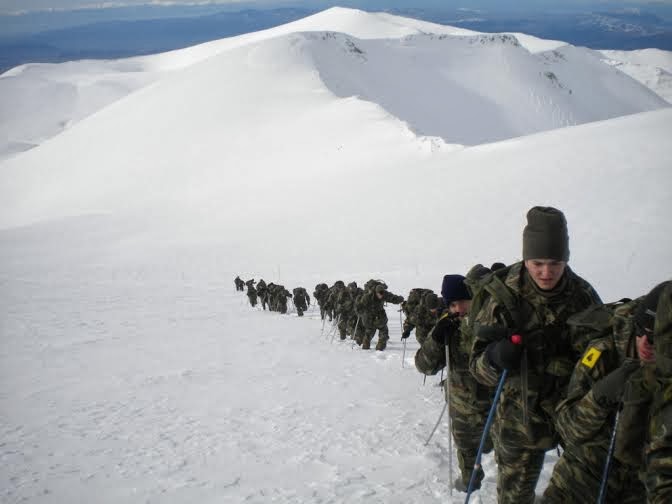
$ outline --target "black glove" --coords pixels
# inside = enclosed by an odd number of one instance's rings
[[[407,329],[402,332],[401,340],[405,339],[409,337],[411,332],[411,329]]]
[[[616,406],[620,402],[629,376],[641,366],[640,361],[636,359],[626,359],[620,367],[614,370],[606,376],[595,383],[592,388],[594,396],[597,402],[603,406],[608,407]]]
[[[523,348],[523,344],[516,344],[507,338],[492,343],[488,345],[485,352],[488,359],[491,364],[500,369],[516,370],[520,367],[521,356]]]
[[[431,331],[431,335],[435,342],[442,345],[447,344],[451,337],[455,335],[459,330],[461,322],[458,316],[451,316],[447,317],[442,317]]]

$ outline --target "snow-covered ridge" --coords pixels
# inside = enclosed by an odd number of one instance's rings
[[[607,50],[599,51],[605,58],[606,63],[617,68],[654,91],[668,102],[672,104],[672,51],[667,51],[656,49],[645,49],[633,51],[613,51]]]
[[[415,34],[438,34],[446,36],[473,35],[472,31],[381,13],[374,14],[352,9],[332,8],[307,18],[267,30],[210,42],[188,48],[155,55],[138,57],[115,61],[84,61],[59,64],[28,64],[13,69],[0,76],[0,159],[19,151],[30,149],[71,126],[83,118],[127,95],[171,73],[178,72],[200,62],[236,48],[299,32],[328,31],[343,33],[359,39],[396,39]],[[518,35],[526,48],[532,52],[562,46],[563,42],[547,41],[528,36]]]
[[[567,46],[550,51],[532,54],[523,47],[514,36],[505,34],[461,36],[426,34],[409,35],[400,39],[362,40],[343,34],[314,32],[293,37],[304,37],[301,50],[310,52],[312,61],[326,87],[338,97],[354,96],[376,103],[393,116],[405,122],[415,134],[439,137],[451,144],[475,145],[562,127],[666,107],[665,102],[645,87],[606,66],[588,50]]]

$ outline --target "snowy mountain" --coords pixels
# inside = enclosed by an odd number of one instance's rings
[[[329,90],[340,96],[354,95],[381,105],[386,111],[405,121],[418,134],[442,137],[445,142],[470,145],[657,108],[664,104],[635,83],[601,64],[591,51],[572,47],[557,41],[546,41],[522,34],[494,36],[385,14],[370,14],[355,10],[334,8],[302,20],[264,31],[212,42],[160,55],[105,62],[83,61],[56,65],[44,64],[22,65],[0,76],[0,159],[33,147],[107,105],[173,72],[182,72],[202,60],[255,44],[276,43],[283,37],[298,37],[298,33],[330,31],[335,37],[306,36],[309,41],[301,49],[311,53],[312,62]],[[368,56],[362,58],[342,47],[346,43],[362,46]],[[464,120],[464,113],[474,116],[488,115],[490,122]],[[435,99],[414,99],[407,89],[428,94]],[[509,106],[515,107],[517,113],[511,116]],[[585,75],[595,75],[594,79],[582,80]]]
[[[655,49],[647,49],[634,51],[600,51],[605,57],[605,62],[616,67],[651,89],[670,103],[672,103],[672,52]]]
[[[601,61],[599,53],[527,37],[474,34],[395,17],[334,9],[281,28],[135,60],[51,67],[21,66],[0,80],[40,75],[46,83],[30,105],[18,100],[5,125],[22,119],[26,142],[40,145],[0,161],[0,381],[2,499],[11,502],[315,502],[435,503],[449,501],[445,426],[426,448],[425,441],[441,409],[441,394],[430,379],[425,387],[412,365],[415,342],[404,352],[399,340],[398,313],[390,306],[391,344],[385,352],[367,352],[329,341],[314,313],[304,319],[254,311],[232,290],[235,274],[309,288],[322,281],[385,279],[393,292],[406,295],[411,287],[439,288],[443,274],[466,271],[473,263],[518,260],[525,213],[533,204],[555,205],[568,215],[572,268],[591,282],[605,300],[636,296],[672,274],[671,171],[672,108],[642,85]],[[480,502],[495,502],[495,465],[489,455]],[[51,99],[53,113],[35,114],[37,100]],[[555,458],[549,454],[538,492],[543,491]],[[52,92],[58,71],[63,93]],[[56,118],[73,120],[64,130]]]

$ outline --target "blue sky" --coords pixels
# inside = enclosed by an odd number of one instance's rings
[[[479,8],[503,10],[509,8],[524,8],[549,9],[586,8],[590,9],[605,8],[616,8],[624,6],[644,6],[651,4],[672,6],[672,0],[632,0],[628,1],[616,0],[346,0],[342,1],[318,0],[0,0],[0,14],[16,13],[39,10],[65,10],[87,8],[103,8],[144,5],[180,5],[191,4],[195,5],[214,4],[247,7],[253,6],[266,7],[275,7],[291,5],[317,8],[338,5],[367,8],[420,7],[452,7]]]

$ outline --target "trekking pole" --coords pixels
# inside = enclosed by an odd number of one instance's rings
[[[448,428],[449,476],[449,495],[453,496],[453,461],[452,438],[452,426],[450,406],[451,397],[450,390],[450,355],[449,334],[446,330],[444,342],[446,363],[445,370],[446,368],[446,379],[444,383],[445,403],[448,410],[447,422]]]
[[[325,315],[322,319],[322,325],[321,334],[321,338],[324,334],[324,330],[326,318],[326,313]]]
[[[469,503],[470,496],[473,490],[474,485],[477,472],[481,465],[481,459],[485,444],[494,416],[496,408],[503,386],[508,374],[508,370],[506,369],[502,371],[502,373],[493,400],[481,438],[474,465],[471,475],[467,491],[467,495],[465,500],[465,504]]]
[[[405,357],[407,341],[407,338],[402,338],[403,344],[402,363],[402,368],[406,367],[405,366]]]
[[[333,334],[337,327],[338,321],[338,317],[336,317],[332,320],[332,324],[330,329],[328,333],[327,334],[326,339],[329,339],[332,334]]]
[[[436,423],[429,436],[423,446],[427,446],[441,422],[443,415],[445,412],[447,408],[447,403],[444,403],[444,406]]]
[[[351,347],[351,349],[354,349],[355,343],[356,343],[357,331],[360,319],[360,316],[358,316],[352,338],[353,339]]]
[[[331,335],[331,341],[329,342],[333,343],[336,333],[338,330],[339,329],[338,326],[340,322],[340,317],[341,319],[340,313],[336,320],[336,322],[332,330]]]
[[[598,497],[597,504],[602,504],[605,502],[607,487],[608,477],[615,447],[617,431],[620,420],[620,406],[616,413],[613,426],[613,431],[611,435],[610,443],[605,463]]]

